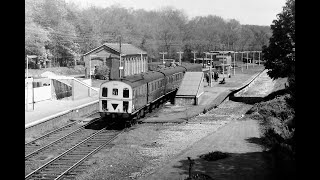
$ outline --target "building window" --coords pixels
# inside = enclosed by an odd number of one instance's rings
[[[114,88],[112,91],[112,95],[118,95],[118,89]]]

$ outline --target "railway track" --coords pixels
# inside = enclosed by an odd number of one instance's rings
[[[72,171],[91,155],[110,143],[114,139],[120,134],[125,131],[108,130],[105,128],[103,128],[67,150],[63,153],[51,160],[35,170],[25,176],[25,179],[54,179],[56,180],[64,178],[68,179],[74,177],[77,173]]]
[[[100,119],[96,119],[80,126],[77,122],[73,122],[52,131],[29,142],[25,143],[25,159],[26,159],[39,152],[55,144],[72,135],[80,131],[86,127],[87,126],[99,120]]]
[[[65,126],[44,135],[25,145],[25,173],[27,174],[44,164],[54,157],[58,156],[66,150],[73,146],[77,143],[85,139],[95,133],[102,128],[107,126],[100,122],[99,123],[100,118],[97,118],[84,125],[77,125],[77,123],[70,123]]]

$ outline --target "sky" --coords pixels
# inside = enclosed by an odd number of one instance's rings
[[[201,16],[214,15],[222,17],[224,19],[235,19],[239,21],[242,25],[246,24],[255,25],[271,26],[273,20],[277,19],[276,15],[282,12],[283,6],[285,6],[286,0],[64,0],[67,2],[73,2],[81,8],[86,8],[92,6],[96,6],[104,8],[113,5],[117,4],[125,8],[142,9],[147,11],[160,9],[162,7],[170,6],[183,11],[190,19],[196,16]]]

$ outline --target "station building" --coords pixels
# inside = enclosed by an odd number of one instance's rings
[[[139,48],[134,46],[135,45],[125,43],[121,43],[121,65],[120,62],[120,43],[105,43],[100,46],[88,52],[83,55],[83,59],[85,63],[86,72],[84,76],[89,77],[90,73],[90,69],[93,76],[94,70],[96,66],[107,65],[110,70],[109,79],[119,79],[121,71],[121,77],[137,74],[148,71],[148,62],[147,53]]]

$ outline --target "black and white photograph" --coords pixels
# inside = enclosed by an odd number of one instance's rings
[[[298,179],[296,163],[296,132],[295,28],[295,0],[86,0],[25,0],[25,161],[24,171],[26,180],[196,180],[251,180]]]

